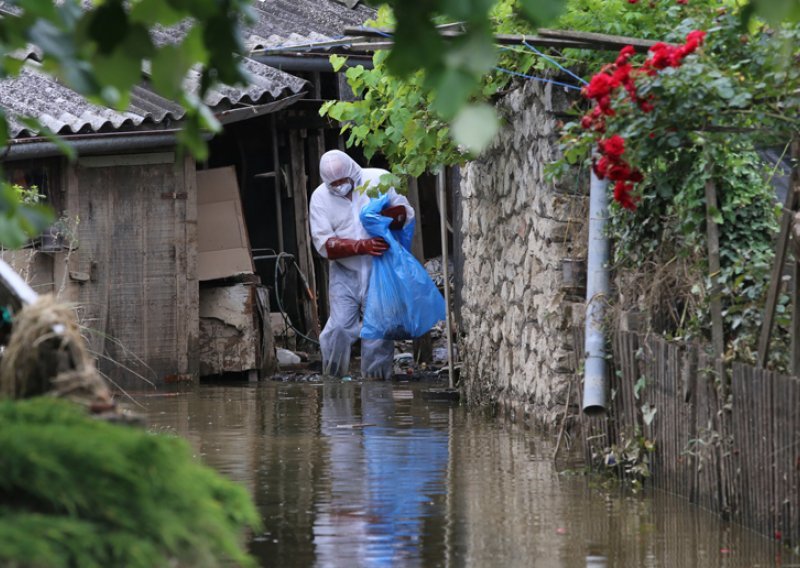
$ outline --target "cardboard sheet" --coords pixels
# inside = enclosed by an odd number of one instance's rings
[[[203,281],[235,276],[241,274],[250,274],[254,272],[248,236],[244,220],[236,175],[234,166],[197,171],[198,202],[198,279]]]

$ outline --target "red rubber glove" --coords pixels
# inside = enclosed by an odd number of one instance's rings
[[[381,211],[381,215],[393,219],[389,227],[390,230],[398,230],[403,228],[406,218],[406,208],[402,205],[393,206],[387,207]]]
[[[389,245],[380,236],[362,240],[331,237],[325,245],[329,260],[333,260],[358,255],[364,255],[379,256],[389,249]]]

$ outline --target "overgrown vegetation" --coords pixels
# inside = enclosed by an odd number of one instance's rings
[[[140,429],[110,424],[89,417],[76,405],[46,396],[26,401],[0,401],[0,564],[7,566],[45,567],[50,568],[79,566],[83,568],[117,566],[129,567],[251,565],[255,564],[243,549],[243,529],[258,527],[259,518],[246,490],[195,461],[187,442],[176,437],[152,434]]]
[[[615,246],[614,257],[621,309],[647,311],[654,329],[671,336],[706,338],[710,332],[710,296],[716,292],[723,303],[727,356],[752,362],[773,255],[773,246],[779,210],[771,180],[777,166],[767,163],[755,149],[777,145],[778,155],[798,130],[797,110],[800,73],[796,63],[800,30],[796,23],[772,28],[751,22],[749,30],[742,27],[742,15],[725,3],[695,0],[683,20],[674,23],[663,39],[675,42],[679,47],[661,46],[644,57],[626,53],[597,71],[584,93],[596,104],[585,116],[565,126],[564,157],[557,169],[580,163],[591,165],[599,176],[610,180],[615,202],[610,232]],[[618,17],[609,27],[618,32],[628,30],[619,22],[649,22],[657,29],[663,29],[667,19],[678,13],[671,0],[659,0],[626,8],[636,17]],[[709,274],[706,229],[707,212],[719,228],[721,272]],[[706,211],[706,182],[713,182],[718,206]],[[788,322],[779,312],[778,324]],[[774,350],[777,357],[789,350]],[[612,12],[622,5],[610,3]]]

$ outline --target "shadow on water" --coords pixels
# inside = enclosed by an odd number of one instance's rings
[[[357,567],[362,566],[501,566],[588,566],[741,567],[785,565],[799,562],[767,540],[736,526],[729,525],[679,499],[658,492],[644,497],[600,490],[585,477],[559,475],[551,459],[553,447],[551,440],[448,404],[422,399],[419,384],[335,382],[320,384],[261,383],[257,385],[205,386],[176,396],[143,398],[153,430],[174,432],[188,438],[204,461],[249,488],[264,519],[265,533],[253,536],[250,547],[263,566]]]

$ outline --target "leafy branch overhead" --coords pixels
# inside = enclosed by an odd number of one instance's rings
[[[184,127],[178,141],[200,160],[206,156],[207,150],[202,131],[219,131],[219,124],[203,102],[205,93],[217,80],[228,84],[247,83],[237,57],[243,52],[238,21],[250,11],[250,0],[106,0],[89,7],[78,0],[51,1],[18,0],[3,3],[0,21],[0,79],[18,74],[25,62],[14,53],[17,49],[26,54],[33,45],[41,55],[41,70],[56,77],[67,86],[98,104],[121,110],[128,108],[132,89],[141,82],[145,71],[154,89],[165,98],[179,102],[185,108]],[[41,232],[53,218],[44,207],[19,202],[7,187],[0,196],[0,245],[16,247]],[[186,92],[183,82],[188,71],[196,65],[200,70],[201,78],[198,92]],[[30,128],[66,148],[60,141],[33,117],[22,118]],[[6,117],[0,111],[0,143],[6,144],[9,132]],[[153,39],[152,29],[158,27],[164,32],[158,36],[172,38],[161,43]]]

